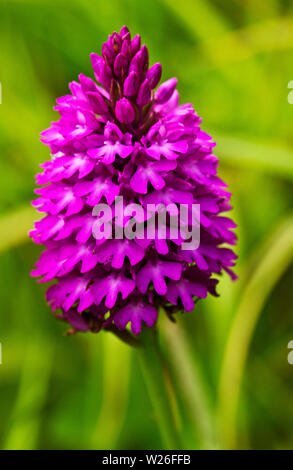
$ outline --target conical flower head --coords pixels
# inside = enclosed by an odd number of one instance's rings
[[[162,70],[160,63],[149,67],[149,53],[137,34],[132,40],[127,28],[123,27],[119,34],[114,32],[102,46],[102,55],[92,54],[91,58],[95,80],[80,74],[79,81],[70,83],[70,94],[57,99],[57,104],[54,109],[60,113],[60,119],[41,134],[42,141],[50,147],[52,158],[40,166],[44,169],[36,178],[40,188],[35,191],[39,197],[32,204],[46,216],[36,223],[30,234],[34,241],[46,246],[32,274],[40,278],[40,282],[56,281],[47,291],[47,299],[53,310],[61,310],[59,317],[69,322],[74,330],[125,329],[129,324],[134,335],[140,333],[143,323],[150,327],[156,322],[159,306],[170,312],[193,310],[195,300],[215,293],[216,280],[212,276],[225,270],[233,277],[230,267],[234,265],[235,254],[226,245],[235,244],[234,223],[222,214],[230,209],[228,193],[223,182],[217,176],[217,158],[213,153],[215,143],[200,127],[201,120],[190,104],[180,105],[176,78],[171,78],[155,89],[160,81]],[[194,206],[197,210],[196,224],[192,223]],[[197,226],[197,239],[195,244],[192,229]],[[184,205],[185,217],[181,217],[180,210]],[[179,218],[182,226],[178,229]]]

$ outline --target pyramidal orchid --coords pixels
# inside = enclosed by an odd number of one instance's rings
[[[125,330],[129,325],[134,335],[140,334],[143,322],[149,327],[154,326],[161,306],[171,315],[178,311],[193,311],[195,300],[214,294],[217,281],[213,276],[226,271],[234,278],[231,268],[236,256],[227,246],[235,243],[234,222],[222,214],[230,210],[230,195],[217,175],[218,158],[213,154],[215,145],[211,137],[201,130],[201,120],[190,104],[180,104],[176,78],[172,78],[159,85],[162,72],[161,64],[157,63],[150,67],[148,50],[137,34],[132,40],[128,29],[124,26],[119,33],[114,32],[103,45],[101,55],[90,54],[95,80],[81,74],[78,81],[69,84],[70,93],[58,99],[54,109],[60,113],[60,118],[41,134],[41,139],[51,150],[51,159],[40,166],[44,170],[36,176],[38,198],[33,203],[37,210],[45,213],[44,218],[37,222],[30,234],[35,243],[46,245],[32,275],[40,278],[40,282],[55,281],[47,290],[47,301],[54,311],[62,312],[56,316],[70,323],[72,331],[99,331],[103,329]],[[200,243],[187,249],[182,248],[186,237],[174,235],[170,229],[172,214],[167,214],[165,236],[156,226],[151,237],[145,236],[145,226],[149,217],[147,210],[149,204],[170,204],[175,212],[180,204],[200,206]],[[142,209],[139,221],[137,217],[134,237],[113,237],[115,228],[124,229],[131,215],[120,221],[110,214],[104,223],[111,227],[111,236],[95,237],[94,229],[97,219],[96,207],[100,204],[113,208],[118,197],[123,200],[122,205],[139,204]]]

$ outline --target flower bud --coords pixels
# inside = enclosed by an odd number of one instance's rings
[[[148,68],[149,64],[149,55],[148,50],[145,44],[144,44],[141,49],[142,59],[142,64],[143,72],[146,72]]]
[[[156,63],[147,71],[146,78],[148,81],[150,85],[151,89],[157,88],[156,87],[160,81],[162,73],[162,67],[160,63]]]
[[[131,37],[129,32],[123,36],[122,40],[121,51],[122,49],[123,42],[127,42],[129,46],[131,42]]]
[[[121,53],[129,60],[131,56],[130,43],[125,39],[124,38],[121,49]]]
[[[111,84],[112,76],[112,72],[110,67],[105,63],[104,59],[99,56],[96,54],[91,54],[91,58],[95,75],[98,81],[107,89],[109,89]]]
[[[140,35],[138,34],[132,39],[131,44],[131,51],[134,56],[140,48],[141,40]]]
[[[123,71],[125,72],[127,68],[128,62],[127,58],[121,53],[119,53],[116,57],[116,58],[114,62],[114,71],[115,75],[119,77],[122,75],[123,75]]]
[[[123,93],[125,96],[134,96],[137,92],[139,84],[139,82],[137,74],[133,71],[128,75],[128,76],[124,82],[124,86]]]
[[[169,100],[173,93],[176,87],[177,83],[177,78],[171,78],[163,83],[158,89],[155,94],[155,98],[157,103],[161,104],[164,103]]]
[[[112,78],[112,72],[110,67],[104,62],[105,63],[102,63],[100,67],[100,71],[98,75],[100,83],[107,89],[110,87]]]
[[[151,97],[151,88],[149,84],[148,80],[144,80],[139,89],[138,96],[136,101],[138,105],[143,106],[147,104],[150,101]]]
[[[125,35],[130,34],[129,32],[129,28],[128,30],[127,26],[124,25],[121,29],[120,31],[120,35],[122,39],[123,39]]]
[[[141,55],[139,50],[132,59],[129,66],[129,73],[133,71],[134,72],[140,77],[141,73]]]
[[[135,55],[132,60],[129,67],[129,72],[133,72],[132,71],[136,72],[139,77],[141,77],[145,69],[147,68],[148,64],[148,52],[146,46],[144,45]]]
[[[113,65],[115,58],[115,53],[112,47],[108,46],[110,45],[106,43],[104,43],[102,47],[102,54],[105,60],[108,65]]]
[[[129,124],[134,121],[135,117],[135,112],[130,102],[125,98],[120,99],[122,100],[117,101],[115,108],[115,114],[117,118],[121,123],[125,124]]]
[[[122,43],[121,37],[119,36],[117,32],[114,32],[112,35],[112,44],[114,49],[116,53],[120,52]]]

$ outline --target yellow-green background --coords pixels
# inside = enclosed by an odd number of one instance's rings
[[[67,83],[82,73],[92,75],[89,54],[100,49],[102,43],[111,32],[127,23],[133,34],[140,33],[149,50],[151,63],[159,61],[163,64],[163,78],[178,77],[181,102],[192,102],[203,119],[203,128],[215,136],[220,163],[220,174],[230,185],[239,241],[237,248],[239,282],[233,283],[224,275],[219,288],[220,297],[199,302],[193,312],[180,317],[175,329],[167,322],[159,321],[160,337],[178,399],[177,422],[185,448],[293,448],[293,367],[287,363],[288,343],[293,337],[293,218],[292,213],[293,151],[293,106],[288,103],[288,82],[293,79],[293,6],[290,0],[86,0],[0,0],[0,79],[2,86],[2,103],[0,107],[0,253],[1,293],[0,337],[3,363],[0,367],[0,448],[19,449],[159,448],[163,446],[149,398],[143,382],[136,351],[121,343],[109,333],[63,336],[65,325],[54,320],[44,300],[44,288],[28,276],[39,251],[26,237],[35,215],[28,202],[33,198],[34,176],[40,163],[49,157],[49,150],[39,142],[39,132],[57,117],[52,110],[55,98],[67,93]]]

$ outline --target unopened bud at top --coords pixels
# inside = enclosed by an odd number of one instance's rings
[[[108,43],[104,43],[102,47],[102,54],[105,60],[108,65],[113,65],[115,58],[115,52],[112,46],[108,46],[110,45]]]
[[[135,112],[132,105],[131,104],[128,99],[124,98],[123,98],[118,101],[117,102],[115,108],[115,114],[118,120],[123,124],[129,124],[133,122],[135,118]]]
[[[124,85],[123,92],[125,96],[132,96],[136,95],[138,88],[139,84],[139,80],[137,75],[133,70],[127,77],[124,82]]]
[[[132,71],[136,72],[139,77],[141,77],[145,70],[147,69],[148,65],[148,53],[147,49],[145,45],[143,45],[141,49],[136,53],[131,62],[129,68],[129,72],[133,72]]]
[[[148,81],[151,88],[152,89],[156,88],[156,87],[160,81],[162,73],[162,67],[160,63],[156,63],[147,71],[146,78]]]
[[[141,42],[141,38],[139,34],[138,34],[132,39],[131,44],[131,51],[134,56],[140,48]]]
[[[114,64],[114,71],[116,76],[119,77],[123,75],[124,72],[125,74],[128,65],[128,61],[126,56],[121,53],[119,53],[116,57]]]
[[[124,38],[121,49],[121,53],[129,60],[131,56],[130,40],[129,42],[126,38],[125,40]]]
[[[119,36],[117,32],[114,32],[112,35],[112,44],[114,49],[116,53],[120,52],[122,43],[121,37]]]
[[[129,28],[128,30],[127,26],[124,25],[121,29],[120,31],[120,35],[122,39],[123,39],[125,35],[130,34],[129,32]]]
[[[151,88],[147,79],[141,84],[138,94],[137,99],[136,101],[138,105],[143,106],[147,104],[150,101],[151,97]]]
[[[161,85],[160,86],[156,92],[155,95],[156,102],[160,104],[164,103],[170,99],[176,87],[177,83],[177,77],[176,79],[175,77],[168,80]]]
[[[111,84],[112,76],[112,72],[110,67],[105,63],[104,59],[96,54],[91,54],[91,59],[96,78],[106,89],[109,89]]]

